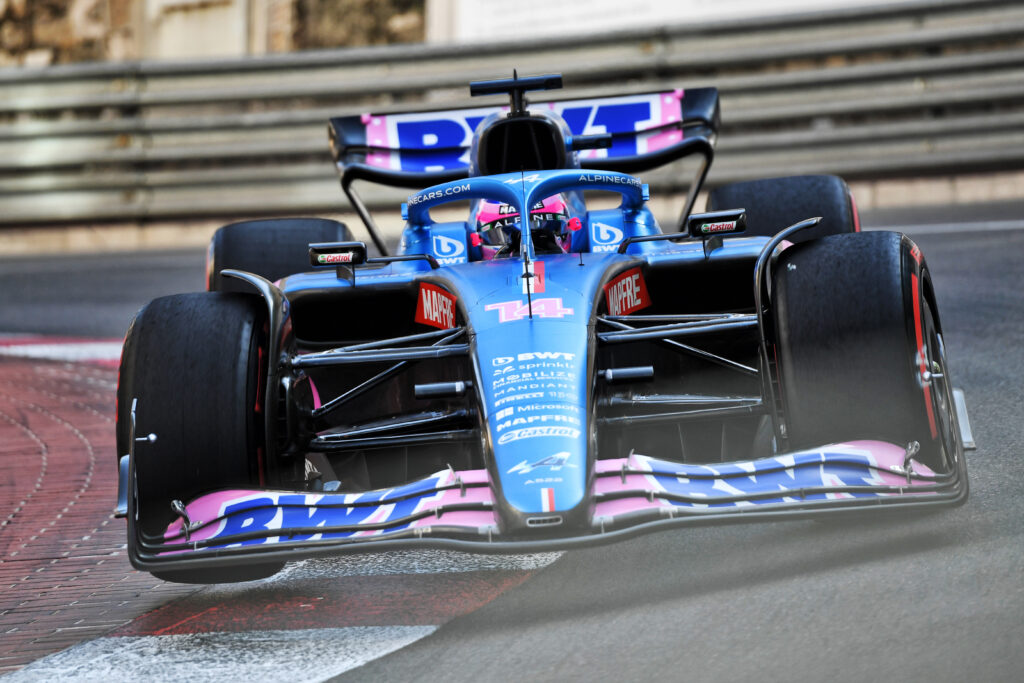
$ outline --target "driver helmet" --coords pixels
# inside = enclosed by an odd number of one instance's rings
[[[517,209],[510,205],[498,202],[484,200],[479,203],[476,215],[476,229],[481,238],[483,253],[485,259],[508,255],[519,248],[520,230],[517,221],[519,217]],[[568,226],[569,212],[567,203],[562,195],[553,195],[534,205],[530,212],[534,249],[541,253],[564,253],[568,250],[570,236]]]

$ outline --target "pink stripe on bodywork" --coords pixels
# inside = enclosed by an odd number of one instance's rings
[[[425,528],[436,526],[459,527],[482,533],[496,528],[497,520],[493,510],[461,510],[443,511],[445,507],[463,504],[493,504],[493,498],[486,470],[453,471],[447,469],[421,481],[427,481],[437,477],[436,490],[421,492],[415,508],[406,514],[413,515],[440,510],[440,514],[430,515],[408,523],[408,527]],[[229,508],[251,501],[270,499],[276,503],[283,496],[304,496],[303,505],[314,510],[318,504],[326,506],[365,500],[374,495],[386,499],[394,489],[357,493],[306,493],[291,491],[236,490],[217,491],[200,497],[185,506],[190,520],[202,522],[221,518]],[[386,522],[397,503],[386,502],[381,504],[371,514],[356,522],[353,526],[369,525]],[[198,529],[189,536],[189,542],[209,540],[217,537],[224,531],[227,521],[222,519],[217,523]],[[184,539],[181,534],[183,523],[179,518],[167,526],[165,538],[168,542],[181,543]],[[374,536],[388,533],[388,529],[367,529],[355,532],[353,536]],[[279,511],[267,529],[281,529]],[[272,536],[267,542],[275,542]]]
[[[821,486],[844,486],[844,481],[824,468],[835,466],[845,456],[864,458],[873,468],[865,474],[865,483],[869,485],[898,487],[905,490],[898,492],[876,492],[868,495],[880,497],[906,495],[926,496],[932,492],[906,490],[931,485],[935,483],[926,479],[911,479],[909,483],[903,468],[906,451],[901,447],[881,441],[854,441],[825,446],[820,449],[804,451],[755,462],[724,463],[719,467],[749,469],[752,481],[755,477],[778,477],[755,471],[756,465],[766,466],[783,465],[792,458],[818,455],[823,459],[817,463],[805,463],[800,467],[813,471],[817,465],[821,475]],[[596,473],[621,473],[624,469],[632,471],[662,472],[660,475],[636,473],[616,476],[595,477],[594,494],[613,494],[617,492],[637,492],[637,495],[599,502],[595,507],[594,520],[612,521],[617,516],[643,510],[654,510],[678,507],[668,500],[647,496],[648,492],[666,492],[666,487],[657,479],[679,472],[678,480],[685,492],[686,466],[634,454],[627,458],[596,461]],[[743,479],[747,477],[734,475],[720,478],[721,497],[731,496],[729,481]],[[911,464],[914,474],[932,477],[936,474],[925,465],[912,460]],[[693,509],[705,508],[707,504],[722,504],[714,497],[707,497],[708,503],[686,503],[685,507]],[[854,493],[825,493],[826,499],[853,499]],[[797,491],[779,487],[779,498],[796,497]],[[728,504],[736,506],[771,505],[763,502],[742,501]],[[701,497],[709,485],[695,487],[689,495]],[[711,472],[715,465],[698,466]]]
[[[660,94],[660,126],[668,126],[681,122],[682,118],[682,101],[685,93],[681,88],[672,92]],[[667,148],[682,141],[684,136],[682,129],[673,127],[649,136],[641,136],[641,139],[646,139],[648,153]]]

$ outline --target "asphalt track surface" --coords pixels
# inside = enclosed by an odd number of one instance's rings
[[[1024,213],[1019,205],[996,217],[940,210],[924,218],[912,213],[866,216],[865,224],[907,226],[932,268],[954,381],[966,391],[978,450],[968,454],[972,496],[963,508],[912,519],[843,523],[792,522],[691,529],[646,536],[610,546],[512,561],[441,556],[307,563],[266,582],[200,589],[162,584],[132,571],[114,539],[122,525],[95,511],[97,536],[56,523],[46,532],[80,564],[102,562],[115,576],[88,595],[72,583],[9,581],[10,556],[0,561],[0,640],[9,642],[27,627],[29,606],[39,634],[6,661],[0,644],[0,671],[11,671],[39,659],[11,676],[12,680],[101,677],[111,681],[155,674],[161,679],[268,678],[360,680],[780,680],[1015,681],[1024,678],[1024,463],[1024,343]],[[202,252],[0,260],[0,333],[119,338],[136,308],[154,295],[202,288]],[[69,497],[112,503],[112,427],[99,418],[112,406],[113,369],[89,364],[0,359],[15,384],[24,372],[47,379],[31,397],[0,386],[0,409],[27,428],[45,422],[43,409],[79,429],[75,442],[102,452],[92,470],[80,464],[76,483],[91,475],[92,487],[63,487]],[[2,460],[43,450],[26,436],[0,446]],[[18,515],[3,511],[10,523],[0,531],[0,548],[9,556]],[[50,477],[57,481],[59,443],[49,441]],[[60,554],[42,553],[37,564],[55,563]],[[23,555],[42,542],[23,539]]]

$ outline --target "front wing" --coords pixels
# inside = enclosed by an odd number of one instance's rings
[[[260,490],[228,490],[205,494],[187,504],[162,537],[145,537],[136,528],[128,530],[131,561],[136,568],[153,571],[245,564],[254,561],[291,561],[313,556],[429,546],[488,553],[537,552],[599,544],[670,527],[723,522],[778,519],[842,513],[855,508],[894,509],[961,505],[968,493],[962,450],[958,455],[956,471],[940,475],[912,459],[904,448],[880,441],[854,441],[752,461],[704,465],[685,465],[631,453],[627,458],[597,460],[590,491],[593,504],[589,527],[560,527],[557,515],[534,535],[503,536],[493,502],[491,479],[485,470],[443,471],[397,488],[356,493],[292,492]]]

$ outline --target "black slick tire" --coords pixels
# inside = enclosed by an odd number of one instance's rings
[[[849,188],[843,179],[832,175],[806,175],[754,180],[727,184],[714,189],[708,194],[707,211],[744,208],[746,212],[746,229],[742,236],[772,236],[787,227],[808,218],[820,216],[824,219],[816,226],[796,233],[789,241],[800,242],[831,235],[859,232],[859,224],[855,206]]]
[[[173,499],[186,503],[201,494],[221,489],[259,485],[263,466],[261,458],[264,429],[260,406],[263,392],[266,312],[260,297],[231,293],[200,293],[174,295],[155,299],[137,314],[127,333],[121,361],[117,395],[117,454],[128,453],[131,409],[136,398],[136,437],[156,434],[155,443],[138,442],[134,450],[137,493],[137,531],[143,535],[160,536],[175,516],[170,507]],[[165,580],[204,583],[244,580],[273,574],[282,564],[154,573]]]
[[[783,250],[774,271],[772,300],[778,369],[789,448],[795,450],[848,440],[877,439],[905,446],[916,440],[922,449],[916,459],[939,471],[949,471],[958,448],[954,408],[929,271],[918,247],[908,237],[891,231],[831,236]]]
[[[286,218],[243,221],[224,226],[215,233],[209,246],[207,261],[207,290],[249,292],[250,286],[239,280],[221,276],[220,270],[233,269],[254,273],[274,282],[289,275],[310,270],[308,247],[310,243],[352,241],[352,236],[347,226],[334,220],[319,218]]]

